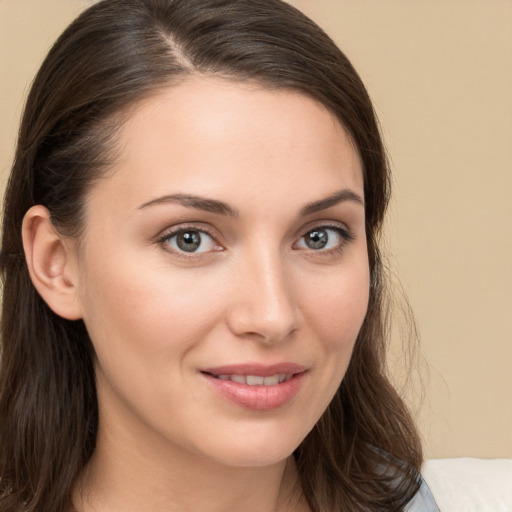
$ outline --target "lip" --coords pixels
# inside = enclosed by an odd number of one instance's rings
[[[298,393],[308,369],[302,365],[287,362],[270,365],[252,364],[226,365],[213,368],[206,368],[201,370],[201,375],[215,391],[233,403],[243,408],[258,411],[275,410],[289,403]],[[231,380],[222,380],[214,376],[221,375],[249,375],[267,377],[277,374],[284,374],[293,375],[290,379],[271,386],[242,384]]]
[[[238,364],[228,365],[216,367],[201,369],[201,373],[208,373],[214,375],[228,374],[231,375],[253,375],[265,377],[280,373],[291,374],[298,374],[304,372],[307,368],[302,365],[289,362],[284,362],[271,365],[265,365],[256,363]]]

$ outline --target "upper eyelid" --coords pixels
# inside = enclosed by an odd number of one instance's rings
[[[354,233],[352,229],[345,223],[340,221],[334,221],[323,220],[310,223],[299,230],[296,235],[299,238],[304,236],[311,231],[318,229],[331,229],[338,230],[354,238]]]
[[[201,226],[199,226],[195,223],[186,223],[180,224],[176,226],[171,226],[164,229],[156,236],[160,240],[167,239],[180,233],[188,230],[191,231],[197,231],[208,235],[217,240],[218,236],[214,232],[213,228],[210,227],[201,223],[200,222]]]
[[[351,242],[355,237],[351,230],[347,229],[349,228],[333,225],[329,225],[323,224],[309,229],[305,231],[303,235],[299,237],[295,243],[296,243],[303,238],[309,233],[316,230],[329,230],[336,231],[341,238],[346,242]]]

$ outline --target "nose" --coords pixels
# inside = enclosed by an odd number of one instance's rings
[[[227,313],[227,320],[230,330],[238,336],[248,337],[267,343],[275,343],[289,338],[300,326],[302,322],[301,312],[294,289],[291,273],[278,254],[260,254],[237,262],[239,266],[232,276],[233,282],[233,293],[230,307]]]

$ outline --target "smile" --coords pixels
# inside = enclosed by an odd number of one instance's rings
[[[205,369],[200,372],[213,390],[225,400],[239,407],[256,411],[268,411],[278,409],[290,403],[299,392],[303,384],[304,379],[309,370],[304,366],[292,363],[282,363],[269,366],[254,364],[230,365],[221,367]]]
[[[224,381],[232,381],[241,384],[245,384],[251,386],[275,386],[289,380],[293,377],[293,374],[277,373],[276,374],[269,376],[252,375],[228,374],[213,375],[213,377]]]

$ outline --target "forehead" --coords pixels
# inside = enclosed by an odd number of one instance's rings
[[[225,201],[244,200],[254,196],[279,198],[285,193],[303,197],[306,203],[312,195],[326,195],[347,185],[362,194],[363,182],[359,155],[347,132],[338,121],[322,104],[299,92],[281,89],[271,90],[252,84],[239,83],[218,78],[196,77],[162,91],[141,102],[127,115],[119,133],[117,155],[111,176],[101,183],[100,193],[114,187],[120,200],[139,204],[155,195],[183,192],[212,196]]]

